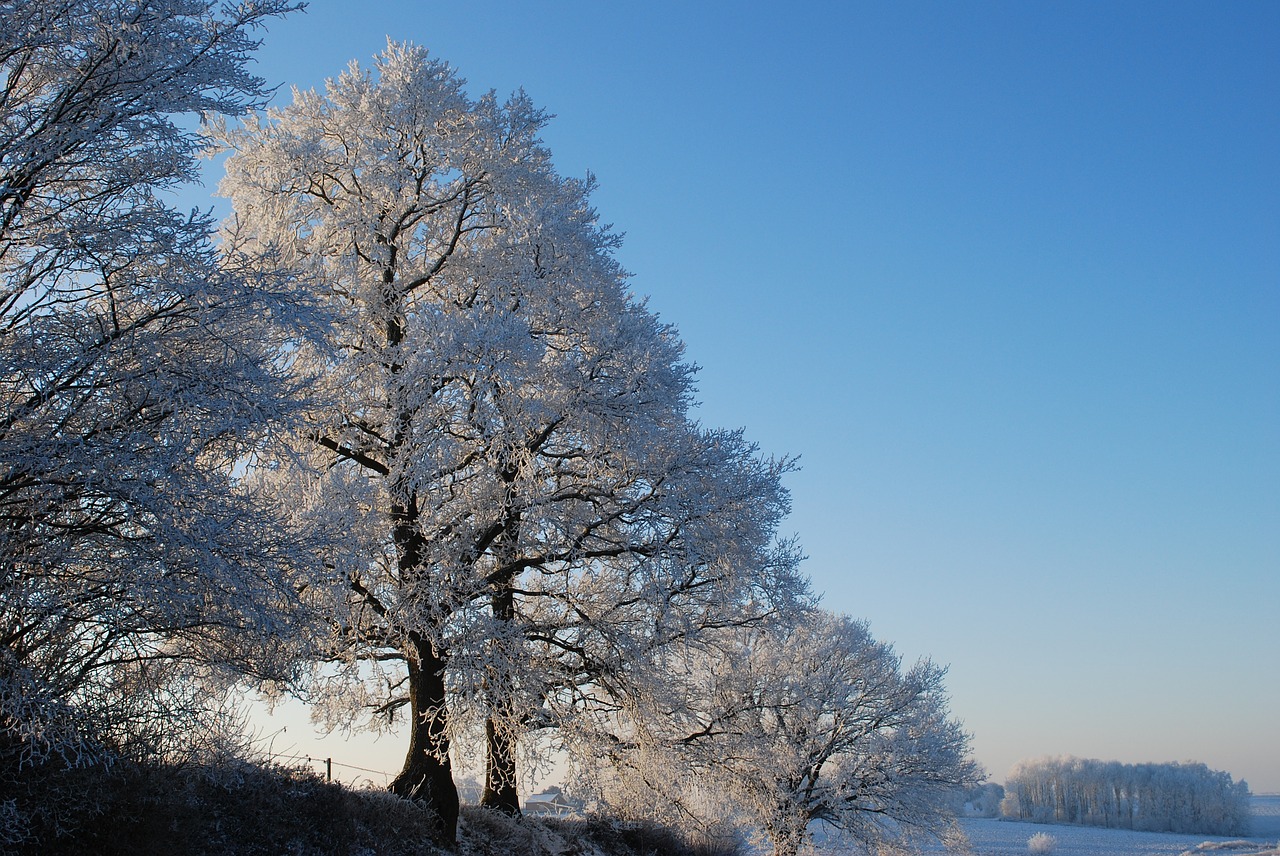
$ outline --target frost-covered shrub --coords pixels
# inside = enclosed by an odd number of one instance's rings
[[[962,791],[957,798],[956,807],[956,813],[968,817],[979,817],[992,818],[1000,816],[1002,802],[1005,798],[1005,789],[999,784],[988,782],[971,786]]]
[[[1057,840],[1054,836],[1044,833],[1036,833],[1029,838],[1027,844],[1028,852],[1034,856],[1047,856],[1053,852],[1057,844]]]

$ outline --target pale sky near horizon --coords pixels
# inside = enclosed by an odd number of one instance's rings
[[[355,58],[366,64],[390,37],[423,45],[461,71],[473,94],[522,88],[556,117],[544,135],[562,174],[598,176],[597,208],[627,236],[619,256],[653,310],[678,327],[700,372],[701,419],[709,425],[744,427],[766,453],[800,456],[803,469],[788,480],[795,508],[784,526],[804,543],[807,571],[829,608],[863,618],[904,656],[948,664],[952,709],[972,734],[976,757],[999,782],[1018,759],[1063,754],[1131,762],[1196,760],[1249,781],[1256,793],[1280,790],[1280,3],[999,2],[470,2],[313,0],[308,11],[269,26],[256,70],[272,83],[315,88]],[[377,770],[398,767],[404,746],[384,739],[375,753],[355,755]]]

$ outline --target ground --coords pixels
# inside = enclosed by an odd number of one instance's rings
[[[1155,833],[1073,826],[1037,824],[991,819],[964,819],[962,824],[971,840],[973,856],[1026,856],[1028,838],[1042,831],[1058,839],[1052,856],[1199,856],[1204,853],[1219,856],[1280,856],[1280,795],[1254,796],[1254,829],[1248,838],[1211,837],[1199,835]],[[946,853],[938,848],[925,853]]]

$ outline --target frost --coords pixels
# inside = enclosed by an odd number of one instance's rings
[[[211,222],[166,208],[159,191],[192,178],[203,137],[176,124],[176,116],[241,112],[266,98],[263,83],[245,70],[251,30],[294,4],[265,1],[239,7],[192,0],[130,3],[28,2],[0,5],[0,540],[0,774],[10,780],[32,766],[105,764],[113,752],[181,758],[200,741],[173,736],[188,725],[224,723],[218,692],[234,674],[287,675],[271,640],[292,622],[294,595],[286,580],[291,521],[232,478],[233,463],[270,444],[272,434],[296,412],[295,388],[280,370],[282,329],[266,318],[303,317],[272,280],[223,264],[211,242]]]
[[[632,684],[661,680],[661,650],[710,628],[749,623],[788,609],[807,596],[794,545],[775,536],[789,499],[780,482],[793,463],[763,458],[740,432],[704,429],[690,417],[694,375],[677,334],[631,296],[614,254],[619,238],[600,223],[590,201],[593,182],[558,176],[538,135],[547,118],[526,96],[468,98],[457,73],[419,47],[391,43],[369,70],[355,63],[321,92],[296,92],[293,103],[221,132],[230,154],[221,188],[236,212],[224,227],[225,245],[249,263],[289,278],[336,318],[326,343],[300,347],[292,364],[319,400],[312,425],[294,437],[293,465],[274,474],[282,498],[344,541],[323,559],[307,592],[328,630],[312,696],[326,699],[322,714],[332,724],[354,725],[362,712],[378,727],[403,717],[412,725],[407,761],[392,789],[426,800],[442,814],[442,837],[452,838],[457,801],[451,768],[456,755],[486,757],[485,804],[514,812],[520,768],[535,764],[544,733],[588,730],[617,710]]]
[[[861,622],[816,610],[802,617],[757,629],[732,631],[718,640],[707,638],[683,649],[684,659],[666,658],[667,680],[637,697],[612,742],[601,740],[595,750],[603,766],[577,770],[618,811],[645,807],[662,821],[683,824],[737,816],[757,829],[777,854],[796,854],[820,824],[828,841],[887,851],[922,838],[949,840],[957,834],[952,808],[959,790],[979,779],[979,769],[968,759],[967,738],[947,713],[942,687],[943,671],[926,660],[904,670],[889,645],[875,641]]]
[[[1090,825],[1143,830],[1219,834],[1247,834],[1251,823],[1248,784],[1234,781],[1229,774],[1212,770],[1199,763],[1129,764],[1072,758],[1046,758],[1021,763],[1009,774],[1002,810],[1006,816],[1042,822],[1079,823]]]
[[[1034,856],[1046,856],[1053,853],[1057,845],[1057,840],[1054,836],[1041,832],[1033,835],[1027,841],[1027,851]]]

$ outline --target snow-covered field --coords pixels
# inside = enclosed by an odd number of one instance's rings
[[[1179,856],[1186,853],[1216,853],[1222,856],[1242,856],[1268,851],[1267,844],[1275,845],[1275,839],[1250,838],[1246,847],[1226,849],[1222,845],[1232,842],[1243,842],[1239,839],[1193,835],[1142,832],[1084,827],[1035,824],[987,819],[965,819],[962,823],[970,839],[974,856],[1027,856],[1028,840],[1037,833],[1045,833],[1054,837],[1057,843],[1053,850],[1054,856]],[[942,848],[923,851],[927,853],[945,853]],[[1215,849],[1199,849],[1203,845],[1213,846]]]
[[[973,856],[1026,856],[1030,837],[1040,832],[1051,835],[1057,840],[1052,856],[1181,856],[1185,854],[1212,854],[1216,856],[1253,856],[1260,853],[1280,855],[1277,845],[1280,840],[1280,795],[1253,797],[1254,829],[1248,839],[1179,834],[1154,833],[1084,827],[1036,824],[988,819],[964,819],[962,824],[971,841]],[[923,852],[940,854],[948,852],[939,847]]]

